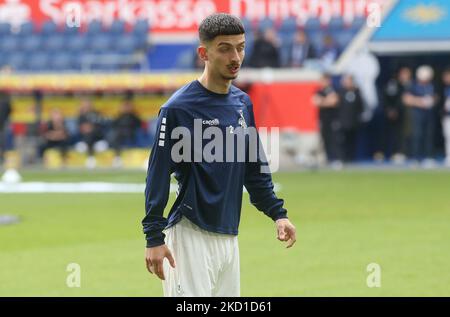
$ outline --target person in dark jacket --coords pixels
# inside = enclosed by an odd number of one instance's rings
[[[39,149],[39,155],[42,159],[44,152],[48,149],[55,148],[60,151],[64,159],[66,158],[67,150],[69,145],[70,137],[69,133],[65,124],[64,116],[60,109],[54,108],[51,113],[50,119],[46,125],[44,130],[42,134],[43,142]]]
[[[340,152],[339,138],[340,128],[338,106],[339,98],[337,93],[332,84],[331,77],[329,74],[323,74],[321,81],[321,87],[315,94],[313,98],[313,102],[319,109],[319,119],[321,136],[328,163],[333,163],[342,164],[342,156]]]
[[[120,165],[120,155],[123,147],[127,144],[134,145],[136,142],[137,133],[141,126],[141,121],[134,111],[132,101],[130,100],[125,100],[121,106],[120,113],[116,119],[112,123],[112,128],[111,145],[115,152],[116,156],[115,161],[115,165]]]
[[[434,76],[434,71],[429,65],[421,65],[416,71],[416,80],[406,92],[403,97],[404,103],[410,107],[412,122],[412,156],[415,162],[422,161],[424,167],[432,167],[435,163],[433,158],[434,142],[435,114],[436,98],[435,89],[432,81]]]
[[[349,162],[355,160],[356,148],[356,142],[358,130],[361,120],[361,115],[363,111],[363,103],[359,89],[355,85],[353,77],[347,74],[342,77],[341,82],[342,87],[339,93],[339,117],[342,139],[342,148],[345,162]]]
[[[10,97],[6,92],[0,91],[0,164],[2,164],[4,159],[4,154],[6,150],[6,142],[8,123],[11,111],[11,104]]]
[[[263,36],[260,36],[255,40],[253,49],[252,50],[252,54],[250,57],[249,66],[255,68],[262,68],[267,67],[276,68],[280,67],[279,42],[275,30],[269,28],[263,32]]]
[[[80,109],[80,113],[78,119],[79,130],[81,141],[75,145],[75,149],[80,152],[88,152],[89,157],[86,162],[86,166],[93,169],[96,165],[96,161],[94,156],[94,152],[102,152],[108,149],[108,143],[106,142],[104,133],[105,119],[94,109],[90,100],[84,99],[81,104]]]
[[[291,45],[290,44],[288,55],[288,67],[302,67],[306,59],[313,58],[315,57],[314,49],[307,37],[306,33],[302,30],[298,30]]]
[[[384,141],[385,149],[385,153],[391,154],[391,157],[394,162],[399,162],[404,161],[407,150],[407,141],[405,140],[409,135],[409,115],[402,99],[403,94],[408,90],[410,85],[411,85],[412,75],[411,69],[407,67],[400,68],[395,77],[389,80],[384,90],[384,111],[386,126]]]

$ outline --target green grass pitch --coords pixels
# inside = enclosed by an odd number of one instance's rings
[[[287,249],[276,239],[275,228],[271,220],[251,206],[246,193],[244,197],[239,239],[241,255],[241,288],[243,296],[450,296],[450,173],[443,171],[345,171],[339,172],[322,171],[318,172],[276,173],[273,180],[283,186],[279,196],[285,199],[289,214],[298,231],[298,241],[294,248]],[[144,240],[140,223],[144,213],[144,198],[143,194],[0,194],[0,214],[20,215],[21,223],[0,227],[0,296],[162,296],[161,282],[147,272],[144,265]],[[24,181],[72,182],[85,181],[98,181],[144,183],[145,172],[23,172]],[[369,288],[365,282],[369,273],[365,270],[370,262],[381,265],[381,288]],[[78,263],[81,267],[81,288],[69,288],[66,284],[68,263]]]

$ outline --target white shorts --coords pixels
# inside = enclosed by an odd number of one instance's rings
[[[168,260],[164,259],[163,267],[165,276],[163,283],[164,296],[169,297],[195,296],[208,297],[235,297],[240,296],[240,283],[239,250],[237,236],[214,233],[201,229],[183,216],[182,220],[172,227],[165,230],[166,237],[165,241],[174,258],[176,265],[175,270],[171,267]]]

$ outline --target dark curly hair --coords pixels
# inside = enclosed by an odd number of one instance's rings
[[[201,23],[199,27],[199,37],[201,42],[209,42],[213,40],[218,36],[223,35],[236,35],[245,34],[245,30],[243,25],[240,19],[236,16],[224,13],[217,13],[209,16],[204,19]]]

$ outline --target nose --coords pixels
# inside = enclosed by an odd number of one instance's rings
[[[236,48],[231,52],[233,52],[231,58],[232,63],[239,63],[240,65],[241,59],[241,58],[237,49]]]

